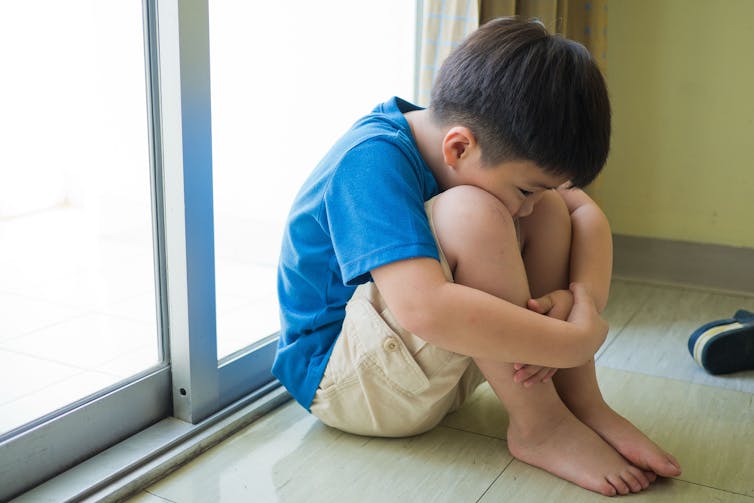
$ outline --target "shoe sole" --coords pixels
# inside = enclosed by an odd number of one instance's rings
[[[692,334],[689,340],[689,349],[696,362],[710,374],[723,374],[754,369],[754,324],[740,322],[734,319],[722,320],[704,325]]]

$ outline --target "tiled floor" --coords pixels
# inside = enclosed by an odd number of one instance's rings
[[[157,363],[158,359],[151,235],[148,225],[139,233],[123,226],[118,233],[103,226],[98,215],[68,206],[54,208],[0,221],[0,295],[0,434],[86,396]]]
[[[13,218],[0,219],[0,314],[0,435],[8,431],[87,396],[158,363],[158,336],[156,318],[152,235],[148,215],[138,223],[127,219],[127,225],[115,226],[98,214],[66,205]],[[216,270],[218,353],[224,356],[276,331],[279,324],[275,299],[275,264],[267,257],[275,257],[279,243],[278,226],[239,219],[221,219],[218,225],[217,263]],[[264,248],[255,243],[257,239],[269,244]]]
[[[378,439],[345,434],[322,425],[293,402],[283,406],[131,499],[131,503],[252,501],[257,502],[478,502],[508,501],[525,502],[587,502],[605,499],[512,458],[505,445],[506,413],[487,385],[482,385],[461,410],[447,417],[441,426],[424,435],[405,439]],[[601,387],[608,402],[679,459],[685,471],[678,479],[660,480],[645,492],[627,497],[632,501],[754,503],[754,375],[754,370],[724,377],[711,377],[695,366],[686,349],[686,338],[693,328],[708,320],[730,316],[736,308],[754,309],[754,298],[616,281],[606,316],[611,323],[609,338],[597,360]]]

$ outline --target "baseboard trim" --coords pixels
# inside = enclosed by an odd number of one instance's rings
[[[614,235],[614,278],[633,280],[715,290],[735,294],[754,295],[754,249],[668,240],[622,235]]]

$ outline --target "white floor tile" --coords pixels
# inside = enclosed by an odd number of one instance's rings
[[[101,305],[96,311],[100,313],[144,322],[156,325],[158,307],[155,292],[151,291],[140,294],[108,304]]]
[[[0,348],[10,351],[84,369],[96,369],[100,364],[113,360],[124,352],[155,343],[157,334],[153,326],[147,323],[98,314],[88,314],[33,333],[2,342]]]
[[[276,297],[276,267],[272,265],[259,265],[219,258],[216,262],[216,290],[218,299],[237,297],[249,301]]]
[[[157,343],[156,339],[153,343],[133,350],[124,351],[117,357],[95,366],[93,370],[110,375],[119,379],[124,379],[151,367],[159,363],[158,356],[159,356]]]
[[[79,316],[84,313],[83,309],[64,306],[54,303],[31,299],[16,295],[0,293],[0,341],[9,339]]]
[[[0,432],[17,427],[85,397],[113,384],[119,380],[111,375],[97,372],[81,372],[0,406]],[[39,363],[34,363],[32,368],[40,369]]]
[[[222,357],[279,331],[280,323],[278,312],[278,302],[273,298],[254,301],[250,303],[246,303],[234,309],[218,311],[217,320],[217,332],[218,354]]]
[[[98,223],[91,215],[76,209],[60,209],[2,223],[0,227],[0,237],[3,243],[14,243],[0,249],[0,275],[3,279],[2,291],[76,307],[93,308],[143,292],[154,290],[154,279],[151,244],[135,246],[100,238]]]
[[[43,389],[81,372],[81,369],[60,363],[39,359],[35,357],[6,350],[0,349],[0,404],[4,405],[32,393]]]
[[[261,265],[274,266],[279,253],[282,240],[283,226],[281,222],[244,218],[222,213],[217,211],[215,221],[216,256],[218,260],[228,260]]]

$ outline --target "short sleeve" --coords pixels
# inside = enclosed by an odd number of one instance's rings
[[[327,227],[344,284],[352,286],[369,281],[369,270],[395,261],[417,257],[428,257],[439,259],[437,248],[424,208],[424,179],[420,170],[427,169],[414,163],[402,151],[399,146],[380,138],[373,138],[349,150],[333,175],[325,192],[323,209]]]

